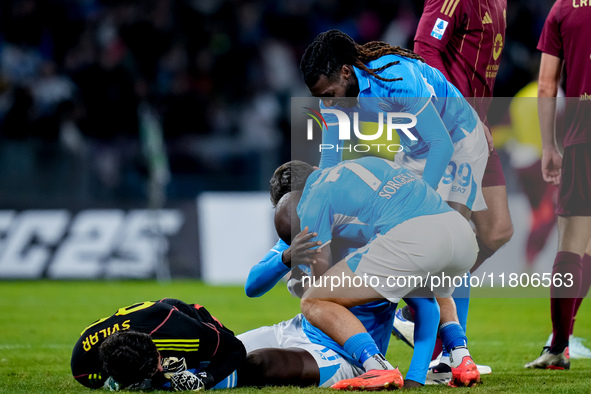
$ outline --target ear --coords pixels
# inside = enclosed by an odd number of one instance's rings
[[[342,66],[341,71],[341,75],[345,80],[349,79],[353,72],[352,66],[346,64]]]

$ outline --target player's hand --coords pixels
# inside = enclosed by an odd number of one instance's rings
[[[318,249],[310,249],[321,245],[320,241],[309,242],[311,239],[317,236],[317,233],[308,233],[308,227],[305,227],[302,231],[295,236],[289,248],[283,252],[283,261],[285,265],[291,268],[292,267],[303,264],[307,265],[314,264],[315,260],[313,255],[321,251]]]
[[[490,152],[494,149],[494,144],[492,135],[488,127],[483,123],[483,127],[485,134],[488,146],[489,154],[490,156]]]
[[[554,185],[559,185],[561,177],[562,157],[555,147],[548,149],[544,149],[542,155],[541,166],[543,178],[545,181]]]
[[[290,278],[288,279],[287,286],[288,289],[291,294],[296,297],[301,298],[308,286],[304,286],[304,278],[309,276],[309,274],[303,271],[299,266],[295,266],[290,273]]]
[[[175,391],[199,391],[204,390],[204,383],[202,378],[194,374],[189,371],[184,371],[173,374],[170,378],[171,388]]]

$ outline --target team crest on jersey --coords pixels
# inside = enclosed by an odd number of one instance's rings
[[[437,38],[435,39],[441,40],[446,29],[448,25],[448,22],[439,18],[438,18],[432,30],[431,35],[431,36]]]
[[[384,111],[388,112],[393,110],[392,106],[384,102],[379,102],[378,105],[378,107]]]

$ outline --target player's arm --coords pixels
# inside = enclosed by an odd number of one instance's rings
[[[426,142],[429,147],[427,158],[423,174],[423,179],[434,189],[436,189],[445,171],[454,151],[454,147],[449,133],[433,103],[429,100],[416,116],[417,118],[417,123],[415,127],[420,137]]]
[[[169,324],[163,326],[160,330],[168,330],[164,337],[172,337],[183,339],[197,339],[199,344],[197,352],[198,360],[209,363],[205,368],[201,369],[197,375],[203,384],[205,389],[211,388],[234,372],[246,357],[246,351],[242,342],[236,338],[233,332],[222,324],[219,320],[212,316],[206,308],[198,304],[186,304],[181,301],[172,299],[165,299],[161,302],[169,303],[179,302],[175,316],[171,317]],[[193,364],[190,368],[196,368]],[[179,305],[183,309],[178,309]]]
[[[246,351],[242,342],[233,335],[226,331],[220,330],[214,330],[215,332],[212,338],[217,338],[217,344],[211,356],[209,365],[203,370],[204,382],[206,389],[211,388],[231,374],[242,364],[246,357]]]
[[[446,52],[446,48],[453,34],[453,31],[459,26],[461,19],[463,2],[456,3],[444,0],[426,0],[424,6],[422,15],[420,19],[414,39],[414,51],[425,59],[426,63],[442,72],[448,81],[451,80],[449,75],[443,64],[443,57]]]
[[[166,361],[180,360],[188,369],[176,366],[170,370],[165,367],[163,373],[157,373],[152,379],[152,387],[156,389],[171,389],[175,391],[195,391],[214,388],[217,384],[234,374],[237,369],[246,359],[246,351],[242,342],[235,337],[231,331],[221,329],[216,324],[194,321],[188,322],[182,319],[176,319],[175,324],[181,328],[185,335],[180,337],[186,340],[197,340],[199,345],[196,355],[183,355],[187,350],[176,350],[173,356],[168,355],[164,356]],[[170,346],[174,343],[170,339],[166,339],[166,346]],[[176,346],[182,347],[184,342],[179,342]],[[164,349],[170,352],[173,349]],[[201,368],[204,363],[205,367]]]
[[[424,385],[436,340],[440,315],[438,303],[434,298],[409,297],[404,299],[407,304],[415,311],[414,348],[412,359],[405,380],[410,380],[418,383]]]
[[[249,273],[245,286],[246,296],[253,297],[258,297],[266,293],[272,288],[294,267],[304,264],[309,264],[313,261],[309,256],[315,253],[311,248],[319,245],[318,242],[309,242],[317,234],[305,230],[295,236],[290,246],[280,239],[277,243],[258,264],[253,267]]]
[[[425,59],[425,62],[432,67],[438,70],[445,76],[446,80],[450,81],[451,80],[450,76],[448,72],[445,68],[442,57],[443,53],[436,48],[428,44],[421,41],[415,41],[414,48],[414,52],[415,52]]]
[[[265,255],[261,261],[251,268],[245,284],[245,292],[248,297],[257,297],[261,296],[267,292],[289,272],[291,268],[291,261],[284,261],[284,256],[289,247],[284,241],[279,240],[271,250]]]
[[[538,83],[538,114],[542,140],[542,173],[545,181],[553,184],[558,185],[560,181],[560,174],[562,163],[562,159],[557,146],[555,138],[556,106],[556,101],[563,62],[561,58],[547,53],[542,53]]]
[[[73,351],[71,361],[71,369],[73,377],[81,384],[89,388],[94,389],[101,388],[107,376],[102,376],[102,368],[97,349],[93,349],[90,351],[85,351],[81,340],[84,338],[86,333],[84,333],[80,340],[76,344]]]
[[[322,146],[321,155],[318,168],[323,169],[337,165],[342,161],[342,153],[343,141],[339,139],[339,125],[337,117],[333,114],[323,113],[323,117],[327,124],[322,126]],[[320,100],[320,108],[321,112],[327,108]]]

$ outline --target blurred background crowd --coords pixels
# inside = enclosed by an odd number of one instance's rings
[[[26,202],[31,195],[41,195],[49,202],[67,199],[83,205],[89,201],[146,200],[155,187],[171,199],[192,198],[203,190],[265,190],[274,167],[290,157],[290,98],[310,95],[301,79],[298,66],[303,51],[318,33],[333,28],[343,30],[359,42],[378,40],[411,48],[424,0],[114,0],[3,0],[0,4],[0,180],[3,186],[0,194],[3,204]],[[535,77],[539,56],[535,47],[552,0],[508,0],[506,43],[495,88],[495,96],[510,97]]]

